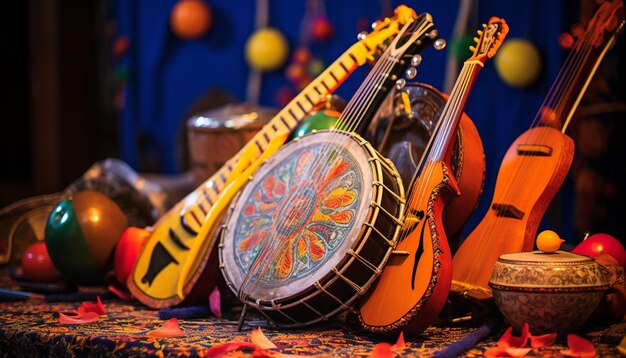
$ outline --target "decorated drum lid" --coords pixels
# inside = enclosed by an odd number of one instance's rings
[[[609,279],[605,270],[590,257],[563,251],[559,251],[552,253],[546,253],[539,251],[507,254],[500,256],[495,265],[489,285],[494,290],[520,291],[539,290],[544,292],[549,291],[568,291],[572,292],[589,291],[605,291],[609,286]]]
[[[489,285],[493,292],[494,301],[503,315],[513,328],[519,331],[525,323],[529,324],[531,331],[534,335],[555,332],[564,334],[575,330],[583,324],[598,305],[610,283],[606,270],[589,257],[562,251],[551,253],[532,251],[534,252],[515,253],[502,255],[497,261]]]
[[[225,230],[222,253],[228,278],[237,289],[241,288],[245,278],[263,247],[274,246],[274,252],[268,256],[271,262],[262,262],[263,268],[256,273],[253,297],[265,300],[273,300],[289,297],[313,285],[335,267],[353,245],[362,226],[355,224],[365,222],[372,196],[372,174],[369,168],[369,158],[357,142],[338,132],[320,132],[288,144],[273,156],[255,175],[255,180],[244,188]]]

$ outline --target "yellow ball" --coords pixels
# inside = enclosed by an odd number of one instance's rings
[[[541,70],[541,57],[536,47],[530,41],[523,39],[515,38],[505,41],[501,48],[498,52],[495,59],[495,66],[498,73],[502,80],[511,87],[525,87],[531,85],[537,78]]]
[[[267,27],[258,30],[251,35],[246,44],[245,49],[245,56],[249,65],[254,68],[261,71],[270,71],[275,70],[282,66],[287,58],[288,54],[288,43],[284,35],[276,29]]]
[[[555,232],[550,230],[544,230],[537,236],[536,243],[538,249],[544,252],[548,253],[557,251],[560,248],[561,244],[565,240],[560,239],[559,235]]]

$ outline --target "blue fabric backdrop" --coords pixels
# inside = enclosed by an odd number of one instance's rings
[[[231,0],[208,0],[215,17],[211,30],[203,39],[183,40],[174,35],[169,28],[169,14],[177,0],[126,0],[115,2],[114,11],[118,35],[129,36],[131,49],[117,65],[128,68],[127,87],[120,125],[122,158],[138,170],[142,170],[139,155],[157,157],[162,173],[175,173],[181,170],[176,151],[179,131],[183,128],[184,115],[189,106],[201,95],[213,88],[222,88],[244,101],[249,69],[244,61],[243,50],[246,39],[254,31],[255,1]],[[482,71],[470,96],[466,111],[476,124],[484,143],[487,165],[485,192],[470,228],[481,218],[490,202],[498,168],[506,150],[515,138],[528,128],[564,60],[565,53],[558,46],[557,37],[570,26],[571,18],[564,15],[566,2],[570,7],[578,3],[562,0],[543,1],[539,0],[480,0],[477,12],[479,21],[483,22],[493,15],[505,18],[510,27],[509,38],[522,37],[531,40],[540,51],[543,62],[542,74],[536,84],[526,89],[511,88],[502,82],[496,73],[493,61]],[[328,42],[315,47],[314,52],[330,63],[355,41],[359,19],[366,18],[370,23],[381,15],[381,1],[367,0],[363,1],[326,1],[326,12],[335,29],[335,36]],[[287,37],[293,49],[298,43],[300,25],[305,7],[305,0],[269,0],[269,24],[281,30]],[[407,5],[418,11],[431,13],[443,39],[450,39],[459,4],[458,0],[406,1]],[[442,88],[447,52],[428,49],[424,54],[424,60],[418,71],[417,80]],[[275,92],[288,83],[281,71],[263,75],[260,105],[276,106]],[[362,70],[340,87],[339,94],[348,100],[365,74]],[[572,215],[560,213],[557,217],[566,221]],[[394,7],[403,2],[391,1]],[[565,229],[572,227],[565,221]],[[138,149],[139,140],[144,144]],[[560,195],[566,199],[572,195]]]

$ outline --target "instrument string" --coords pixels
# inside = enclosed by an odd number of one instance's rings
[[[576,84],[584,74],[585,67],[594,49],[591,40],[594,31],[588,30],[578,38],[567,57],[548,93],[531,123],[530,129],[544,126],[555,127],[554,121],[560,119],[569,106],[568,100],[572,94],[581,89]],[[522,183],[531,180],[529,177],[538,177],[546,174],[528,170],[534,158],[524,157],[516,168],[510,181],[499,192],[504,194],[500,200],[504,203],[509,203],[520,194],[512,189],[519,188]],[[547,131],[540,131],[529,136],[526,144],[541,144],[546,142],[548,135]],[[498,225],[498,221],[492,220],[485,231],[485,237],[494,237]],[[470,265],[466,277],[473,277],[478,272],[482,272],[480,265]],[[479,250],[479,255],[492,250],[491,245],[482,245]]]
[[[407,208],[414,208],[423,201],[425,195],[430,195],[431,188],[427,187],[426,180],[418,180],[421,178],[430,178],[435,168],[435,163],[442,159],[446,148],[451,140],[451,136],[456,129],[461,114],[459,113],[470,85],[474,77],[475,65],[465,62],[463,67],[440,116],[414,174],[410,187]],[[406,239],[413,230],[407,230],[411,222],[406,222],[400,236],[399,243],[399,250],[405,249],[409,243]],[[407,211],[407,217],[415,215]],[[428,220],[425,212],[422,220]]]
[[[349,131],[353,131],[360,123],[374,100],[374,96],[366,94],[378,91],[385,80],[385,76],[380,76],[381,73],[388,75],[390,70],[398,59],[393,57],[390,61],[385,55],[378,62],[366,81],[361,85],[354,97],[357,100],[350,101],[340,118],[336,127]],[[264,245],[264,248],[254,261],[251,270],[249,270],[239,291],[239,297],[245,297],[250,291],[246,289],[250,282],[255,282],[262,277],[264,272],[271,267],[267,264],[261,268],[261,274],[253,274],[258,270],[258,266],[263,262],[269,262],[264,258],[272,259],[281,247],[280,240],[272,240],[276,245]],[[336,160],[324,160],[328,158],[321,158],[306,167],[308,175],[313,170],[315,179],[320,179],[320,174],[324,173],[320,169],[319,163],[326,162],[326,168],[336,164]],[[289,210],[287,220],[293,219],[292,216],[296,215],[296,210]],[[279,235],[284,235],[284,231],[278,230]],[[371,78],[377,79],[372,82]],[[326,144],[325,148],[331,144]],[[362,108],[366,108],[365,112]],[[250,279],[253,275],[254,279]],[[273,227],[275,230],[275,223]]]
[[[266,238],[260,244],[263,248],[254,260],[252,265],[248,270],[239,291],[240,298],[244,298],[252,294],[257,282],[272,268],[271,264],[283,246],[283,240],[285,240],[287,225],[277,229],[278,221],[283,222],[289,222],[294,219],[297,214],[295,210],[287,210],[287,217],[273,222]],[[336,159],[333,150],[328,157],[322,158],[329,148],[330,144],[323,144],[321,150],[312,152],[315,159],[310,163],[299,170],[304,171],[297,177],[309,177],[313,178],[313,182],[319,182],[324,173],[323,166],[328,167],[336,164]],[[383,56],[376,64],[371,74],[361,85],[357,91],[354,98],[360,103],[365,94],[371,92],[376,85],[380,80],[379,72],[384,72],[389,66],[388,51]],[[304,185],[297,188],[292,197],[297,197],[307,189]],[[354,105],[349,108],[346,106],[347,115],[354,113],[356,106]],[[346,123],[345,119],[341,119],[341,124]],[[333,133],[333,137],[340,135]],[[321,156],[315,156],[317,152]]]
[[[359,124],[367,113],[367,110],[371,105],[375,97],[371,96],[355,95],[355,98],[359,101],[351,101],[351,104],[355,104],[345,110],[341,117],[340,125],[335,126],[352,132]],[[364,91],[357,91],[360,92],[371,92],[371,90],[378,91],[388,75],[390,68],[400,59],[397,57],[393,57],[382,69],[371,71],[374,76],[378,74],[378,72],[383,72],[384,76],[380,76],[378,81],[374,82],[369,88]],[[425,29],[429,23],[423,22],[422,25],[422,33],[425,33]],[[363,98],[369,98],[366,104],[363,104]],[[308,169],[317,169],[316,166],[310,165]],[[329,162],[328,166],[333,165],[333,161],[331,159]],[[317,170],[313,170],[318,174],[323,172]],[[357,113],[357,116],[351,116],[352,113]],[[378,60],[378,64],[386,62]],[[371,83],[371,81],[365,81],[364,84]],[[265,260],[258,260],[255,262],[262,262]],[[363,84],[361,88],[367,88]],[[275,251],[277,250],[270,250],[264,252]],[[295,211],[289,212],[295,214]],[[361,110],[366,107],[365,111]],[[348,121],[344,120],[348,117]],[[417,33],[421,33],[418,30]]]

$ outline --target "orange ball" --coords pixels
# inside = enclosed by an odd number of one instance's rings
[[[173,8],[170,15],[170,25],[174,33],[184,39],[196,39],[204,35],[209,28],[212,22],[212,13],[210,7],[201,0],[180,0]]]

